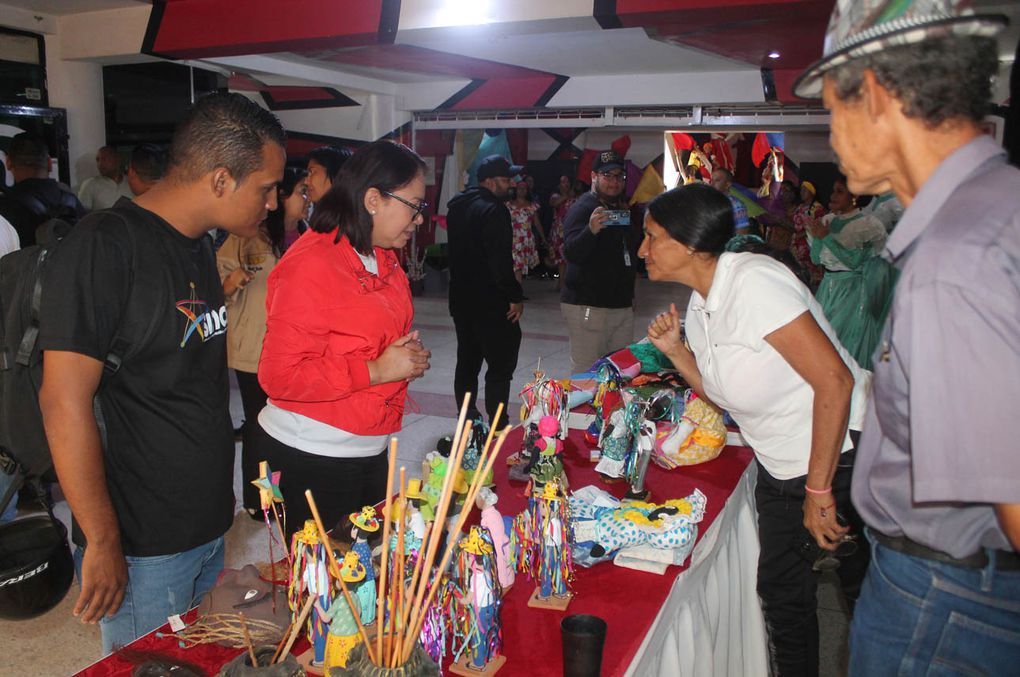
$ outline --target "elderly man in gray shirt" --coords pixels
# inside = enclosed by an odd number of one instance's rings
[[[990,78],[997,69],[995,36],[1005,19],[959,12],[960,1],[916,0],[908,3],[877,0],[838,1],[826,37],[826,55],[799,78],[794,91],[802,96],[821,94],[831,114],[831,140],[853,193],[878,193],[891,188],[907,210],[887,243],[888,254],[901,274],[875,361],[873,398],[858,451],[851,498],[867,525],[874,553],[851,624],[851,675],[925,674],[936,665],[941,674],[1016,674],[1020,659],[1020,463],[1014,426],[1020,400],[1020,171],[1006,164],[1005,152],[979,129],[990,98]]]

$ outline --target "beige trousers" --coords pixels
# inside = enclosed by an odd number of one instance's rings
[[[561,303],[561,308],[568,330],[573,374],[587,371],[595,361],[606,354],[625,347],[633,342],[634,316],[632,307],[615,309]]]

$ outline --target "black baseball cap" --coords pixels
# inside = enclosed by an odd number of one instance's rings
[[[622,157],[614,151],[610,150],[601,152],[596,158],[593,165],[594,172],[606,172],[615,169],[624,169],[624,161]]]
[[[499,155],[490,155],[483,159],[478,168],[477,173],[477,177],[479,181],[496,177],[505,177],[509,178],[522,173],[524,168],[519,165],[512,165],[503,157]]]

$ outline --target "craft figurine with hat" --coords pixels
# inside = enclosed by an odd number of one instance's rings
[[[353,608],[344,595],[337,593],[331,605],[327,608],[316,602],[315,607],[317,614],[324,623],[328,624],[328,635],[326,643],[324,662],[325,674],[328,677],[331,669],[346,667],[350,653],[361,641],[355,617],[360,614],[361,600],[358,594],[352,595]],[[345,583],[353,584],[348,588],[355,592],[364,584],[367,571],[356,553],[349,551],[345,556],[340,567],[340,576]]]
[[[498,578],[494,544],[487,530],[479,526],[473,526],[467,535],[460,540],[453,593],[454,607],[451,617],[454,640],[454,655],[462,654],[462,658],[450,666],[450,673],[461,675],[494,675],[506,660],[500,653],[502,646],[502,627],[500,612],[502,595]]]
[[[878,52],[889,47],[915,44],[939,35],[949,35],[995,37],[1006,23],[1006,18],[1000,15],[974,13],[971,0],[837,0],[825,35],[822,58],[807,68],[794,82],[793,91],[796,96],[809,99],[821,98],[823,77],[829,70],[843,65],[854,59]]]
[[[380,524],[373,506],[365,506],[359,512],[350,514],[348,518],[352,526],[350,534],[352,541],[351,551],[355,553],[365,570],[365,579],[358,588],[357,595],[360,607],[360,616],[362,624],[367,626],[375,622],[376,616],[376,597],[375,574],[372,562],[372,553],[368,541],[368,536],[379,531]]]
[[[461,464],[464,472],[464,480],[467,484],[471,484],[478,466],[481,450],[489,433],[490,427],[480,414],[472,420],[471,435]],[[494,480],[491,472],[488,477],[482,479],[483,486],[490,486]]]
[[[295,625],[300,621],[300,613],[308,598],[314,598],[316,603],[328,609],[332,601],[332,586],[328,569],[329,554],[326,546],[320,540],[316,525],[313,520],[307,520],[302,530],[294,533],[291,548],[291,574],[288,589],[288,604],[291,610]],[[311,666],[319,666],[323,664],[325,656],[327,625],[318,614],[310,614],[308,618],[307,637],[312,647]]]
[[[573,579],[573,565],[571,549],[572,536],[570,522],[569,504],[556,481],[549,481],[541,487],[530,486],[528,507],[515,517],[511,534],[511,550],[516,568],[538,583],[528,603],[530,607],[562,610],[566,609],[572,595],[568,586]]]

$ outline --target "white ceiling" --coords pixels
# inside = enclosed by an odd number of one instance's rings
[[[549,34],[467,34],[455,40],[438,39],[418,32],[398,33],[397,42],[475,58],[511,64],[568,76],[636,74],[640,73],[701,72],[745,70],[751,67],[746,63],[651,39],[642,28],[626,28],[607,31],[586,31]]]

